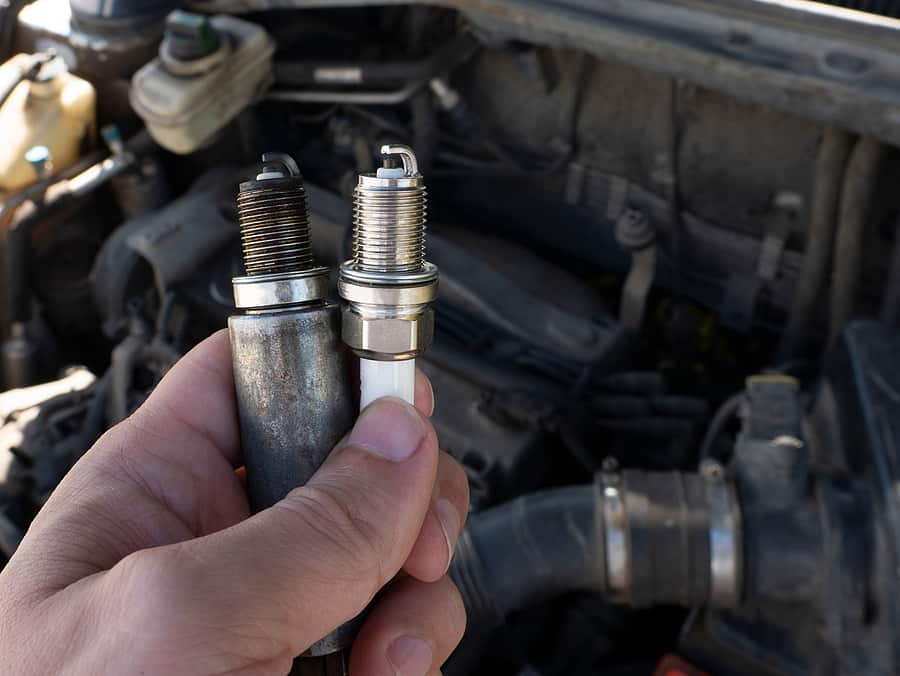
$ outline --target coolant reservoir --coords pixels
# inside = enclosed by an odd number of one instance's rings
[[[181,154],[191,153],[207,144],[219,130],[234,118],[271,84],[274,42],[264,29],[252,23],[228,16],[206,17],[177,10],[169,15],[159,57],[139,70],[132,80],[131,105],[143,119],[155,141],[170,151]]]
[[[0,192],[10,193],[18,191],[35,182],[39,177],[33,166],[25,158],[27,151],[36,146],[45,146],[48,150],[54,173],[67,168],[78,160],[86,138],[92,141],[95,133],[95,119],[96,97],[94,88],[90,83],[68,72],[64,61],[59,57],[48,60],[33,78],[22,81],[13,90],[0,108],[0,138],[4,139],[0,147]],[[0,81],[6,82],[21,72],[28,71],[34,56],[19,54],[0,67]]]

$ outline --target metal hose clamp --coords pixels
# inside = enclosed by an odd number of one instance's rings
[[[604,546],[607,590],[613,600],[627,601],[629,588],[629,551],[627,537],[627,517],[624,499],[621,488],[621,475],[611,472],[603,472],[600,477],[603,522],[604,526]]]
[[[742,591],[742,542],[741,513],[734,487],[726,479],[723,467],[716,460],[708,459],[701,464],[700,472],[705,480],[706,495],[709,509],[710,585],[710,604],[720,607],[734,607],[740,602]]]

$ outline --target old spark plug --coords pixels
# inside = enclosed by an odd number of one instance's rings
[[[353,258],[340,266],[339,293],[346,302],[343,312],[343,340],[360,358],[361,409],[381,396],[396,396],[413,403],[415,375],[415,357],[426,349],[433,339],[434,318],[430,303],[435,299],[438,285],[438,269],[425,260],[426,190],[413,150],[403,145],[385,145],[381,149],[385,164],[374,174],[360,175],[354,194]]]
[[[346,351],[340,341],[340,306],[327,302],[328,269],[315,266],[312,255],[306,195],[297,165],[290,156],[271,152],[263,156],[264,169],[254,180],[241,183],[238,206],[245,276],[233,278],[235,306],[243,313],[229,318],[235,386],[250,503],[254,512],[266,509],[309,480],[336,443],[347,433],[353,423],[354,411]],[[345,626],[312,646],[305,657],[297,660],[292,674],[342,674],[345,670],[343,650],[349,646],[353,627]]]

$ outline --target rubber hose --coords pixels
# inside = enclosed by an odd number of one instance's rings
[[[825,131],[819,150],[816,162],[813,192],[803,265],[779,351],[779,359],[783,361],[796,357],[802,349],[816,316],[816,312],[826,280],[834,242],[841,187],[848,158],[852,149],[855,137],[845,132],[829,127]]]
[[[637,608],[671,604],[687,607],[707,603],[729,605],[733,599],[715,591],[711,570],[712,513],[708,481],[698,473],[626,470],[616,475],[599,475],[595,484],[538,492],[471,516],[460,541],[449,573],[459,588],[472,625],[480,634],[502,623],[512,613],[566,593],[580,591],[606,593],[611,601]],[[617,560],[621,568],[608,571],[607,562]],[[605,551],[607,540],[613,549]]]
[[[830,304],[830,318],[828,340],[829,350],[835,345],[847,323],[852,319],[857,309],[863,262],[865,226],[870,216],[870,206],[879,168],[884,154],[884,146],[877,140],[871,137],[863,137],[857,143],[851,155],[845,174],[841,196],[840,213],[836,239],[832,273]]]
[[[471,516],[459,543],[449,573],[460,592],[470,622],[465,639],[443,672],[451,676],[471,673],[494,629],[511,614],[569,592],[598,592],[613,603],[639,608],[666,605],[689,607],[706,604],[730,607],[739,595],[741,580],[739,517],[718,518],[716,527],[721,569],[714,578],[712,550],[714,508],[718,517],[729,516],[721,509],[736,510],[733,488],[696,473],[626,470],[619,474],[600,474],[592,485],[542,491]],[[729,559],[735,564],[733,570],[727,570]]]
[[[588,485],[551,490],[528,495],[473,516],[459,541],[449,573],[459,589],[469,616],[469,624],[482,632],[501,624],[508,614],[571,591],[602,591],[605,586],[605,562],[596,514],[597,506],[595,485]]]

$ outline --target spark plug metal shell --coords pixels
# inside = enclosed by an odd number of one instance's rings
[[[354,196],[353,258],[341,265],[338,291],[346,302],[342,322],[344,342],[362,358],[379,361],[396,361],[413,359],[431,344],[434,331],[434,314],[429,306],[437,296],[438,268],[425,260],[425,237],[427,210],[427,192],[412,149],[402,145],[386,145],[381,148],[386,164],[374,174],[361,174]],[[400,158],[403,167],[392,166],[394,158]]]

